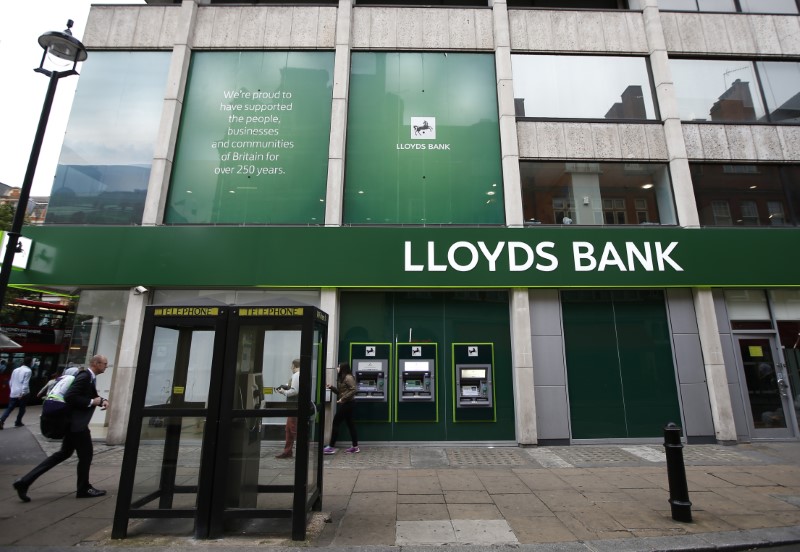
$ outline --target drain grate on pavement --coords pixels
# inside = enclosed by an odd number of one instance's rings
[[[341,469],[400,468],[411,468],[410,455],[410,451],[408,448],[392,447],[381,447],[369,448],[361,447],[361,452],[354,454],[346,454],[342,448],[334,455],[329,455],[325,456],[324,463],[325,467]]]
[[[592,467],[612,465],[624,465],[637,466],[643,463],[642,459],[625,451],[618,447],[590,446],[578,446],[558,448],[551,448],[550,450],[567,462],[575,467]]]
[[[518,450],[509,448],[459,448],[459,449],[447,449],[447,457],[451,466],[518,466],[527,465],[531,463],[528,457],[522,455]]]

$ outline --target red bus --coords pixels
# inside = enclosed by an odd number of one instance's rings
[[[73,315],[73,304],[64,302],[63,298],[54,298],[47,300],[43,297],[37,300],[18,298],[9,300],[8,304],[0,313],[0,330],[23,348],[0,350],[0,406],[8,405],[9,398],[9,381],[12,370],[21,365],[26,356],[32,357],[32,373],[30,387],[32,396],[28,404],[40,402],[35,395],[47,381],[66,361],[71,339]]]

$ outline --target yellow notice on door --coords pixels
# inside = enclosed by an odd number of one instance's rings
[[[748,347],[749,351],[749,354],[751,358],[760,358],[764,356],[763,350],[762,346],[750,346]]]

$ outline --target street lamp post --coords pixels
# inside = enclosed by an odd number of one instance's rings
[[[39,122],[15,212],[0,270],[0,309],[5,303],[5,297],[11,274],[14,255],[21,250],[19,239],[26,211],[35,172],[58,81],[61,78],[79,74],[76,70],[77,63],[87,59],[87,52],[83,44],[71,35],[72,20],[68,20],[66,29],[61,32],[53,31],[42,34],[38,39],[38,43],[44,50],[40,64],[34,71],[49,76],[49,84],[42,109]],[[48,54],[73,63],[71,69],[64,71],[47,70],[43,67]]]

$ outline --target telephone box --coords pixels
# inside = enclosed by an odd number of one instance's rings
[[[130,518],[184,518],[193,520],[194,538],[216,538],[231,530],[240,533],[258,529],[258,519],[288,518],[293,540],[304,540],[309,513],[321,509],[324,411],[323,390],[328,315],[313,306],[290,302],[230,305],[205,300],[199,304],[155,305],[146,308],[112,534],[113,538],[126,538]],[[291,399],[276,391],[291,378],[295,359],[299,361],[299,393]],[[285,427],[291,420],[297,427],[295,447],[285,454]]]

